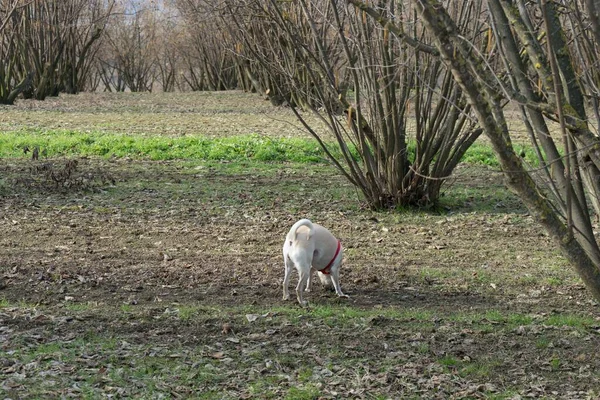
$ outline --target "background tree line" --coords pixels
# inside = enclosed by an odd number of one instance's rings
[[[200,21],[180,11],[190,12],[185,6],[169,0],[156,1],[146,0],[0,0],[0,103],[12,104],[18,96],[42,100],[48,96],[85,91],[129,91],[220,90],[244,87],[239,81],[242,71],[238,69],[234,54],[223,47],[222,33],[215,29],[213,16],[204,15]]]

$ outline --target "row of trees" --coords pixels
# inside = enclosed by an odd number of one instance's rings
[[[25,0],[2,0],[0,4],[0,86],[0,102],[11,104],[20,93],[26,98],[42,99],[62,92],[75,93],[83,88],[88,81],[92,72],[92,61],[97,48],[96,44],[104,29],[113,4],[102,1],[73,0],[57,1]]]
[[[42,100],[47,96],[54,96],[61,92],[72,93],[83,91],[221,90],[245,87],[239,80],[241,72],[237,67],[234,55],[221,45],[221,33],[215,29],[213,17],[202,16],[203,20],[194,21],[179,11],[190,12],[184,2],[178,4],[173,0],[0,0],[0,103],[11,105],[18,96]]]

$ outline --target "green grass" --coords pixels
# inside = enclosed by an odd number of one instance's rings
[[[557,326],[564,326],[582,329],[584,329],[597,323],[597,322],[594,318],[569,314],[557,314],[548,317],[545,321],[546,325]]]
[[[175,137],[131,135],[98,132],[58,131],[16,132],[6,132],[0,135],[0,157],[23,157],[23,149],[38,147],[46,152],[48,157],[61,156],[86,156],[143,158],[155,160],[192,159],[222,161],[232,161],[253,160],[265,162],[283,161],[302,162],[324,162],[326,158],[325,153],[314,140],[299,138],[273,138],[256,134],[217,138],[210,138],[199,136],[179,136]],[[329,148],[337,158],[341,155],[334,145],[329,145]],[[352,153],[358,158],[356,150],[351,148]]]
[[[199,312],[199,307],[195,306],[187,305],[182,305],[178,307],[177,308],[178,315],[180,319],[186,321],[192,319],[193,316]]]
[[[499,163],[490,145],[482,143],[474,143],[468,150],[463,157],[462,161],[467,163],[479,165],[486,165],[492,167],[499,167]],[[515,152],[522,157],[526,164],[533,166],[539,166],[539,161],[533,148],[529,146],[519,145],[514,145]]]
[[[0,158],[22,157],[24,147],[31,149],[38,147],[50,157],[69,156],[128,157],[156,160],[191,159],[221,161],[232,161],[253,160],[265,162],[282,162],[286,161],[308,163],[327,162],[326,154],[312,138],[279,138],[255,134],[213,138],[196,135],[175,136],[110,133],[100,131],[26,129],[4,132],[0,136]],[[498,161],[489,145],[476,143],[466,153],[462,160],[466,163],[498,167]],[[524,146],[516,146],[516,151],[524,155],[526,162],[534,166],[539,164],[532,149]],[[330,142],[327,147],[337,159],[342,158],[337,143]],[[354,145],[349,145],[350,151],[355,159],[359,159],[359,155]],[[409,143],[409,152],[414,152],[414,143]]]
[[[542,336],[536,339],[535,345],[537,349],[545,349],[549,347],[551,342],[549,338],[545,336]]]
[[[320,391],[316,387],[309,385],[302,387],[291,387],[288,391],[285,397],[285,400],[311,400],[316,399],[320,397]]]
[[[556,371],[560,368],[561,364],[562,364],[560,359],[556,357],[553,357],[550,361],[551,370]]]

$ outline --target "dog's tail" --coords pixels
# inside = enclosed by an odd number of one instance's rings
[[[290,230],[287,236],[288,240],[292,242],[296,242],[296,231],[302,226],[306,226],[310,229],[309,238],[314,228],[312,223],[310,220],[306,219],[301,219],[294,224]]]

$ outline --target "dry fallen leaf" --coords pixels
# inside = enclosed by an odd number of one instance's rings
[[[248,321],[249,322],[253,322],[257,320],[260,316],[261,315],[255,314],[246,314],[246,318]]]

